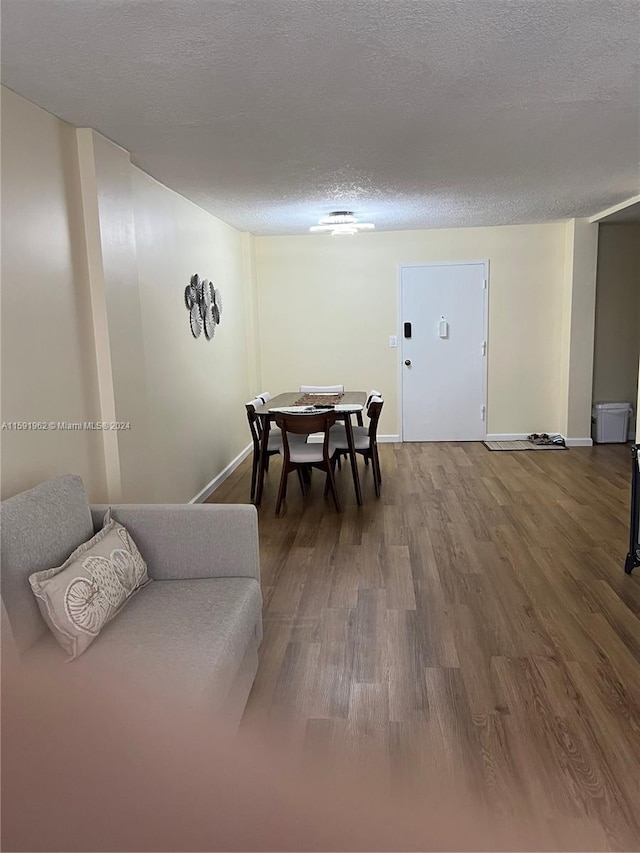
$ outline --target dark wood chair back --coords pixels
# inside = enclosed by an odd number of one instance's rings
[[[341,511],[340,504],[335,485],[331,458],[329,454],[330,429],[335,423],[337,418],[334,411],[325,411],[316,413],[300,414],[275,413],[275,422],[282,432],[283,455],[283,465],[281,483],[276,505],[276,514],[279,514],[286,492],[287,477],[290,471],[297,469],[301,487],[304,495],[306,490],[304,484],[303,469],[310,466],[319,468],[325,471],[327,476],[325,493],[330,487],[337,512]],[[309,435],[320,432],[324,433],[322,448],[322,459],[317,458],[313,461],[297,462],[291,462],[289,440],[288,435]]]
[[[367,414],[370,420],[369,427],[369,432],[368,432],[371,446],[377,442],[377,432],[378,424],[383,405],[383,401],[373,401],[369,403],[367,410]]]
[[[316,413],[302,413],[298,414],[290,413],[275,413],[275,420],[277,425],[286,432],[302,435],[308,435],[322,431],[328,430],[336,421],[336,413],[330,410]]]
[[[251,500],[255,500],[257,480],[260,462],[261,446],[263,431],[263,419],[256,414],[256,409],[263,405],[266,401],[262,395],[258,395],[254,400],[245,404],[246,411],[253,444],[253,454],[251,488]],[[265,471],[269,470],[269,457],[279,453],[278,448],[267,449],[265,464]]]
[[[247,417],[254,447],[254,453],[259,453],[262,428],[261,424],[261,420],[256,414],[256,410],[252,403],[247,403],[245,406],[247,413]]]

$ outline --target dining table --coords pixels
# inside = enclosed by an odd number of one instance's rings
[[[255,505],[259,506],[261,502],[268,455],[267,453],[269,432],[271,423],[278,411],[302,412],[306,409],[308,411],[320,411],[310,406],[298,405],[303,396],[300,391],[280,393],[255,410],[256,415],[261,419],[262,428],[261,433],[260,455],[255,500]],[[362,414],[367,398],[367,393],[363,391],[344,391],[329,410],[335,413],[338,419],[344,422],[355,493],[357,504],[362,506],[362,494],[353,435],[352,416],[356,415],[360,424],[362,420]],[[327,399],[335,399],[336,395],[327,395]],[[324,395],[313,395],[320,399]]]

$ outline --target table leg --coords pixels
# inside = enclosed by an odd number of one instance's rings
[[[260,450],[260,457],[258,471],[258,480],[256,488],[255,506],[260,506],[263,491],[264,477],[266,469],[268,443],[270,423],[270,415],[262,416],[262,430]]]
[[[352,427],[351,415],[349,412],[345,417],[345,427],[347,442],[348,446],[355,491],[357,503],[360,507],[362,504],[362,496],[356,457]]]

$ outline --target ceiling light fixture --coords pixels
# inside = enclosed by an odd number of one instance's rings
[[[329,233],[333,236],[352,236],[362,231],[369,231],[375,228],[374,223],[364,223],[358,222],[352,211],[335,211],[319,220],[319,224],[314,226],[309,229],[311,233]]]

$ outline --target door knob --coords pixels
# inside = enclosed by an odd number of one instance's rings
[[[411,365],[411,361],[410,359],[406,359],[404,363],[406,366],[410,366]]]

